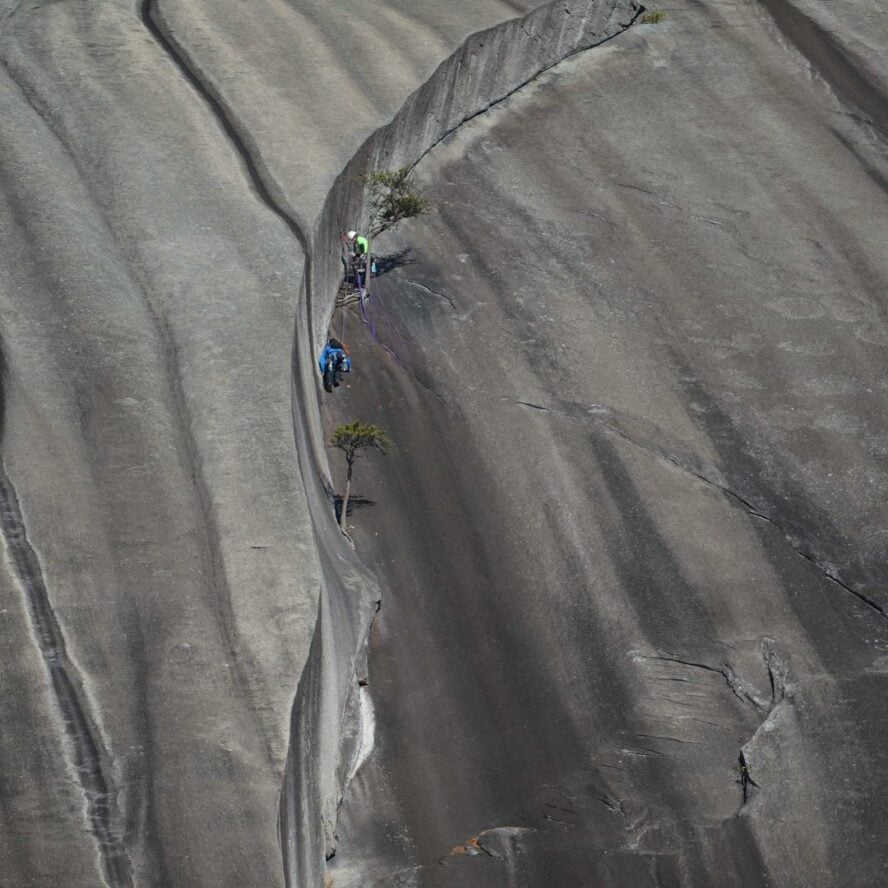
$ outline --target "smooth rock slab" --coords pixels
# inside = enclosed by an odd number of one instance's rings
[[[884,348],[881,300],[888,277],[879,145],[757,7],[710,2],[677,6],[662,25],[643,26],[565,65],[439,147],[419,168],[437,209],[389,241],[392,254],[409,247],[400,267],[378,279],[381,299],[401,335],[381,334],[405,366],[396,366],[348,315],[344,332],[360,372],[331,407],[330,423],[354,414],[390,429],[398,455],[363,469],[355,491],[375,504],[354,512],[355,537],[388,590],[371,645],[370,680],[381,737],[344,804],[335,884],[436,885],[880,885],[888,850],[872,826],[884,818],[886,787],[879,690],[886,644]],[[448,854],[485,831],[511,825],[535,830],[515,840],[514,868],[485,854]]]

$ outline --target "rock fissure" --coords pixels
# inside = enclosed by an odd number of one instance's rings
[[[208,106],[241,160],[253,189],[260,200],[288,229],[302,247],[305,265],[304,278],[305,307],[307,316],[311,318],[311,253],[308,239],[293,210],[288,207],[280,189],[267,167],[258,148],[245,127],[241,124],[215,87],[201,71],[175,37],[160,12],[158,0],[143,0],[140,10],[143,24],[193,88]],[[310,346],[313,346],[311,327],[309,323]]]
[[[768,700],[750,684],[739,677],[729,664],[714,666],[707,663],[662,653],[651,655],[635,654],[636,659],[672,663],[718,675],[724,680],[729,690],[742,704],[761,714],[759,723],[752,735],[740,748],[736,768],[737,776],[736,783],[741,787],[741,802],[739,812],[750,801],[753,791],[760,786],[752,774],[749,758],[757,737],[788,697],[790,682],[790,672],[788,662],[772,639],[766,638],[761,641],[761,654],[768,678],[770,696]],[[651,735],[639,733],[638,737],[650,739]],[[670,737],[658,738],[683,742]],[[706,724],[714,724],[700,719],[695,719]]]
[[[440,298],[448,302],[452,309],[455,311],[457,307],[454,300],[445,294],[435,290],[419,282],[412,280],[407,280],[406,283],[416,287],[430,294]]]
[[[883,618],[888,619],[888,611],[876,601],[864,593],[853,588],[839,579],[831,569],[812,556],[794,546],[797,553],[820,571],[825,578],[854,596]]]
[[[691,668],[707,671],[718,675],[722,678],[733,695],[744,704],[757,710],[768,709],[768,704],[759,695],[737,676],[733,669],[726,664],[716,667],[703,663],[691,661],[668,655],[655,655],[657,656],[644,657],[644,659],[675,663]]]
[[[751,797],[753,788],[759,788],[759,786],[751,776],[749,770],[744,752],[741,750],[738,757],[738,770],[739,774],[737,780],[741,788],[742,796],[742,803],[741,808],[747,804]]]
[[[448,399],[438,391],[418,374],[410,368],[405,366],[406,370],[413,379],[423,388],[447,406],[450,407],[450,403]]]
[[[35,640],[46,667],[71,751],[72,769],[82,792],[91,834],[95,842],[103,876],[108,888],[133,888],[131,861],[117,804],[118,794],[111,772],[111,760],[98,727],[90,711],[90,705],[77,669],[68,656],[64,637],[51,603],[39,558],[30,541],[17,494],[4,466],[0,463],[0,525],[7,553],[23,592]]]
[[[250,134],[237,118],[215,84],[207,77],[172,33],[160,10],[158,0],[143,0],[140,9],[143,24],[210,109],[226,137],[242,161],[248,180],[257,196],[287,227],[300,243],[306,256],[303,274],[304,300],[296,320],[297,331],[293,347],[294,382],[297,388],[308,381],[302,378],[301,369],[312,363],[299,355],[305,344],[300,339],[300,323],[303,316],[308,319],[308,347],[313,350],[316,336],[320,336],[323,326],[314,327],[312,290],[326,289],[326,276],[322,274],[316,281],[314,270],[319,254],[311,249],[315,242],[324,250],[327,244],[322,224],[311,239],[284,200]],[[460,126],[499,103],[569,55],[590,48],[616,36],[637,18],[638,6],[630,0],[614,0],[601,5],[601,27],[596,34],[572,24],[568,41],[559,40],[546,56],[529,59],[530,74],[503,90],[500,79],[491,84],[492,99],[487,101],[476,93],[466,96],[469,113],[459,113],[461,103],[451,101],[451,109],[456,110],[457,120],[451,112],[446,119],[454,123],[450,127],[432,112],[430,118],[440,121],[427,140],[408,153],[411,167]],[[309,430],[314,427],[309,421],[307,405],[294,391],[293,405],[297,450],[307,448],[312,451],[318,476],[324,484],[323,457],[318,442]],[[442,71],[454,60],[461,62],[460,56],[467,57],[470,50],[487,55],[487,35],[496,32],[492,29],[482,34],[483,39],[469,38],[457,52],[437,70]],[[354,186],[346,182],[348,166],[328,194],[327,207],[343,187],[348,190]],[[303,455],[299,460],[304,482],[309,488],[317,479],[309,477]],[[316,865],[303,858],[298,865],[300,872],[317,872]],[[364,166],[390,165],[393,161],[392,154],[386,150],[383,158]],[[353,163],[380,134],[387,131],[384,126],[356,153]],[[418,382],[446,404],[445,397],[417,378]],[[428,88],[434,93],[444,85],[433,77]],[[291,880],[288,852],[285,856],[285,872],[288,885]],[[541,10],[554,8],[555,4],[533,10],[527,17],[541,14]],[[311,836],[299,840],[299,844],[314,845],[315,839]],[[623,13],[631,20],[617,24],[615,19]],[[331,797],[322,803],[331,803],[335,810],[335,800]],[[408,108],[416,93],[402,107]],[[514,27],[514,19],[503,26]],[[288,837],[287,846],[291,845],[294,837]],[[552,11],[545,13],[554,22]]]
[[[270,174],[253,140],[212,84],[173,36],[159,9],[157,0],[143,0],[140,10],[143,24],[182,75],[208,107],[242,164],[246,177],[258,199],[282,222],[301,246],[304,257],[302,286],[309,350],[315,352],[312,323],[312,257],[309,240],[292,210],[287,207],[279,187]],[[335,854],[335,844],[327,840],[333,833],[321,811],[316,811],[319,832],[309,831],[309,835],[296,837],[281,834],[281,843],[285,884],[290,885],[308,873],[322,871],[323,861]],[[305,441],[306,447],[301,447],[302,436],[310,427],[305,399],[294,395],[292,403],[294,413],[293,424],[297,463],[307,492],[317,481],[326,488],[326,481],[312,441]],[[280,804],[280,829],[285,832],[289,828],[291,803],[288,798],[292,770],[293,738],[292,733]],[[301,368],[314,362],[303,361],[297,314],[291,356],[295,384]],[[318,691],[299,680],[291,714],[291,723],[295,723],[305,702],[302,697]],[[318,470],[316,477],[308,474],[303,449],[313,452]],[[303,845],[310,846],[319,844],[319,859],[314,862],[309,854],[303,855]],[[307,666],[312,678],[308,683],[322,681],[316,671]],[[321,523],[315,515],[311,523],[317,528]],[[321,626],[320,608],[315,631]],[[308,507],[313,511],[312,498],[309,494]],[[316,713],[316,707],[309,705],[308,710]]]
[[[542,412],[550,413],[579,421],[591,422],[640,449],[667,462],[698,480],[716,489],[740,505],[748,514],[769,524],[777,530],[795,553],[817,569],[826,579],[852,595],[883,619],[888,619],[888,611],[872,598],[840,580],[834,570],[803,549],[801,541],[774,519],[761,511],[747,499],[713,476],[719,473],[713,468],[711,476],[690,466],[686,461],[660,448],[639,440],[602,417],[612,412],[607,408],[597,404],[589,407],[585,415],[577,415],[573,413],[522,400],[514,400],[512,403]],[[603,415],[597,416],[591,412],[597,408]]]
[[[504,102],[516,93],[535,81],[552,68],[574,55],[602,45],[614,39],[635,23],[645,10],[641,4],[633,5],[631,18],[626,22],[619,22],[614,33],[606,33],[600,39],[587,41],[569,50],[552,62],[544,65],[500,96],[488,102],[481,108],[464,116],[453,125],[440,134],[409,163],[410,168],[417,166],[428,154],[465,124],[486,113]],[[540,42],[541,38],[537,37],[526,30],[526,26],[520,25],[521,30],[529,37]],[[536,9],[523,17],[520,21],[527,21]],[[573,13],[565,9],[567,17],[574,17]],[[485,47],[483,41],[478,48]]]
[[[765,716],[749,740],[741,747],[738,757],[738,780],[742,793],[742,800],[738,815],[753,797],[752,789],[760,789],[760,783],[756,781],[751,772],[750,755],[759,734],[775,716],[782,705],[791,700],[793,691],[789,663],[784,654],[779,651],[776,644],[772,639],[767,638],[762,641],[762,655],[768,675],[771,692],[771,699]]]
[[[596,796],[596,799],[609,810],[620,815],[624,818],[628,818],[622,801],[604,796]]]

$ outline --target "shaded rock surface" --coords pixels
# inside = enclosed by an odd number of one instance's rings
[[[850,17],[844,30],[841,4],[802,3],[775,21],[764,6],[703,1],[670,6],[665,24],[635,27],[612,44],[574,59],[460,131],[419,165],[437,210],[377,248],[400,259],[379,281],[375,312],[381,341],[399,355],[400,365],[369,340],[354,312],[341,321],[359,372],[328,406],[328,425],[356,415],[387,427],[397,437],[397,455],[360,466],[353,534],[386,592],[371,640],[369,671],[379,730],[376,749],[350,786],[340,817],[340,846],[332,867],[336,886],[875,886],[885,884],[888,850],[880,825],[885,809],[886,528],[885,293],[886,152],[879,130],[880,77],[854,67],[870,109],[854,103],[839,57],[884,58],[885,19]],[[797,31],[800,14],[820,29]]]

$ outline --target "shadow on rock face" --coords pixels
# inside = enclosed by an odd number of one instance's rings
[[[611,560],[620,575],[623,586],[638,604],[637,612],[649,638],[656,639],[661,646],[673,649],[693,644],[693,639],[715,637],[713,625],[699,594],[682,572],[672,551],[662,538],[648,512],[648,507],[637,489],[612,443],[601,436],[593,435],[590,439],[590,446],[602,469],[602,476],[619,513],[619,519],[609,531],[608,546],[612,554]]]
[[[394,253],[385,255],[378,255],[373,257],[377,268],[377,276],[384,275],[396,269],[415,264],[417,260],[409,258],[411,251],[411,247],[406,247]]]
[[[356,496],[350,496],[348,506],[347,516],[352,516],[354,511],[365,508],[372,507],[376,505],[375,501],[366,497]],[[341,515],[343,496],[335,493],[334,498],[334,505],[337,522],[341,519]]]

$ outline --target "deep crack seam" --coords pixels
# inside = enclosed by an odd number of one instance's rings
[[[49,598],[39,558],[29,539],[16,492],[4,466],[0,465],[0,526],[8,554],[24,594],[32,630],[50,678],[55,699],[60,711],[73,760],[73,768],[84,797],[91,834],[95,840],[105,881],[110,888],[129,888],[133,885],[131,860],[119,824],[117,805],[118,791],[111,776],[109,756],[91,713],[81,678],[67,654],[64,638]]]

